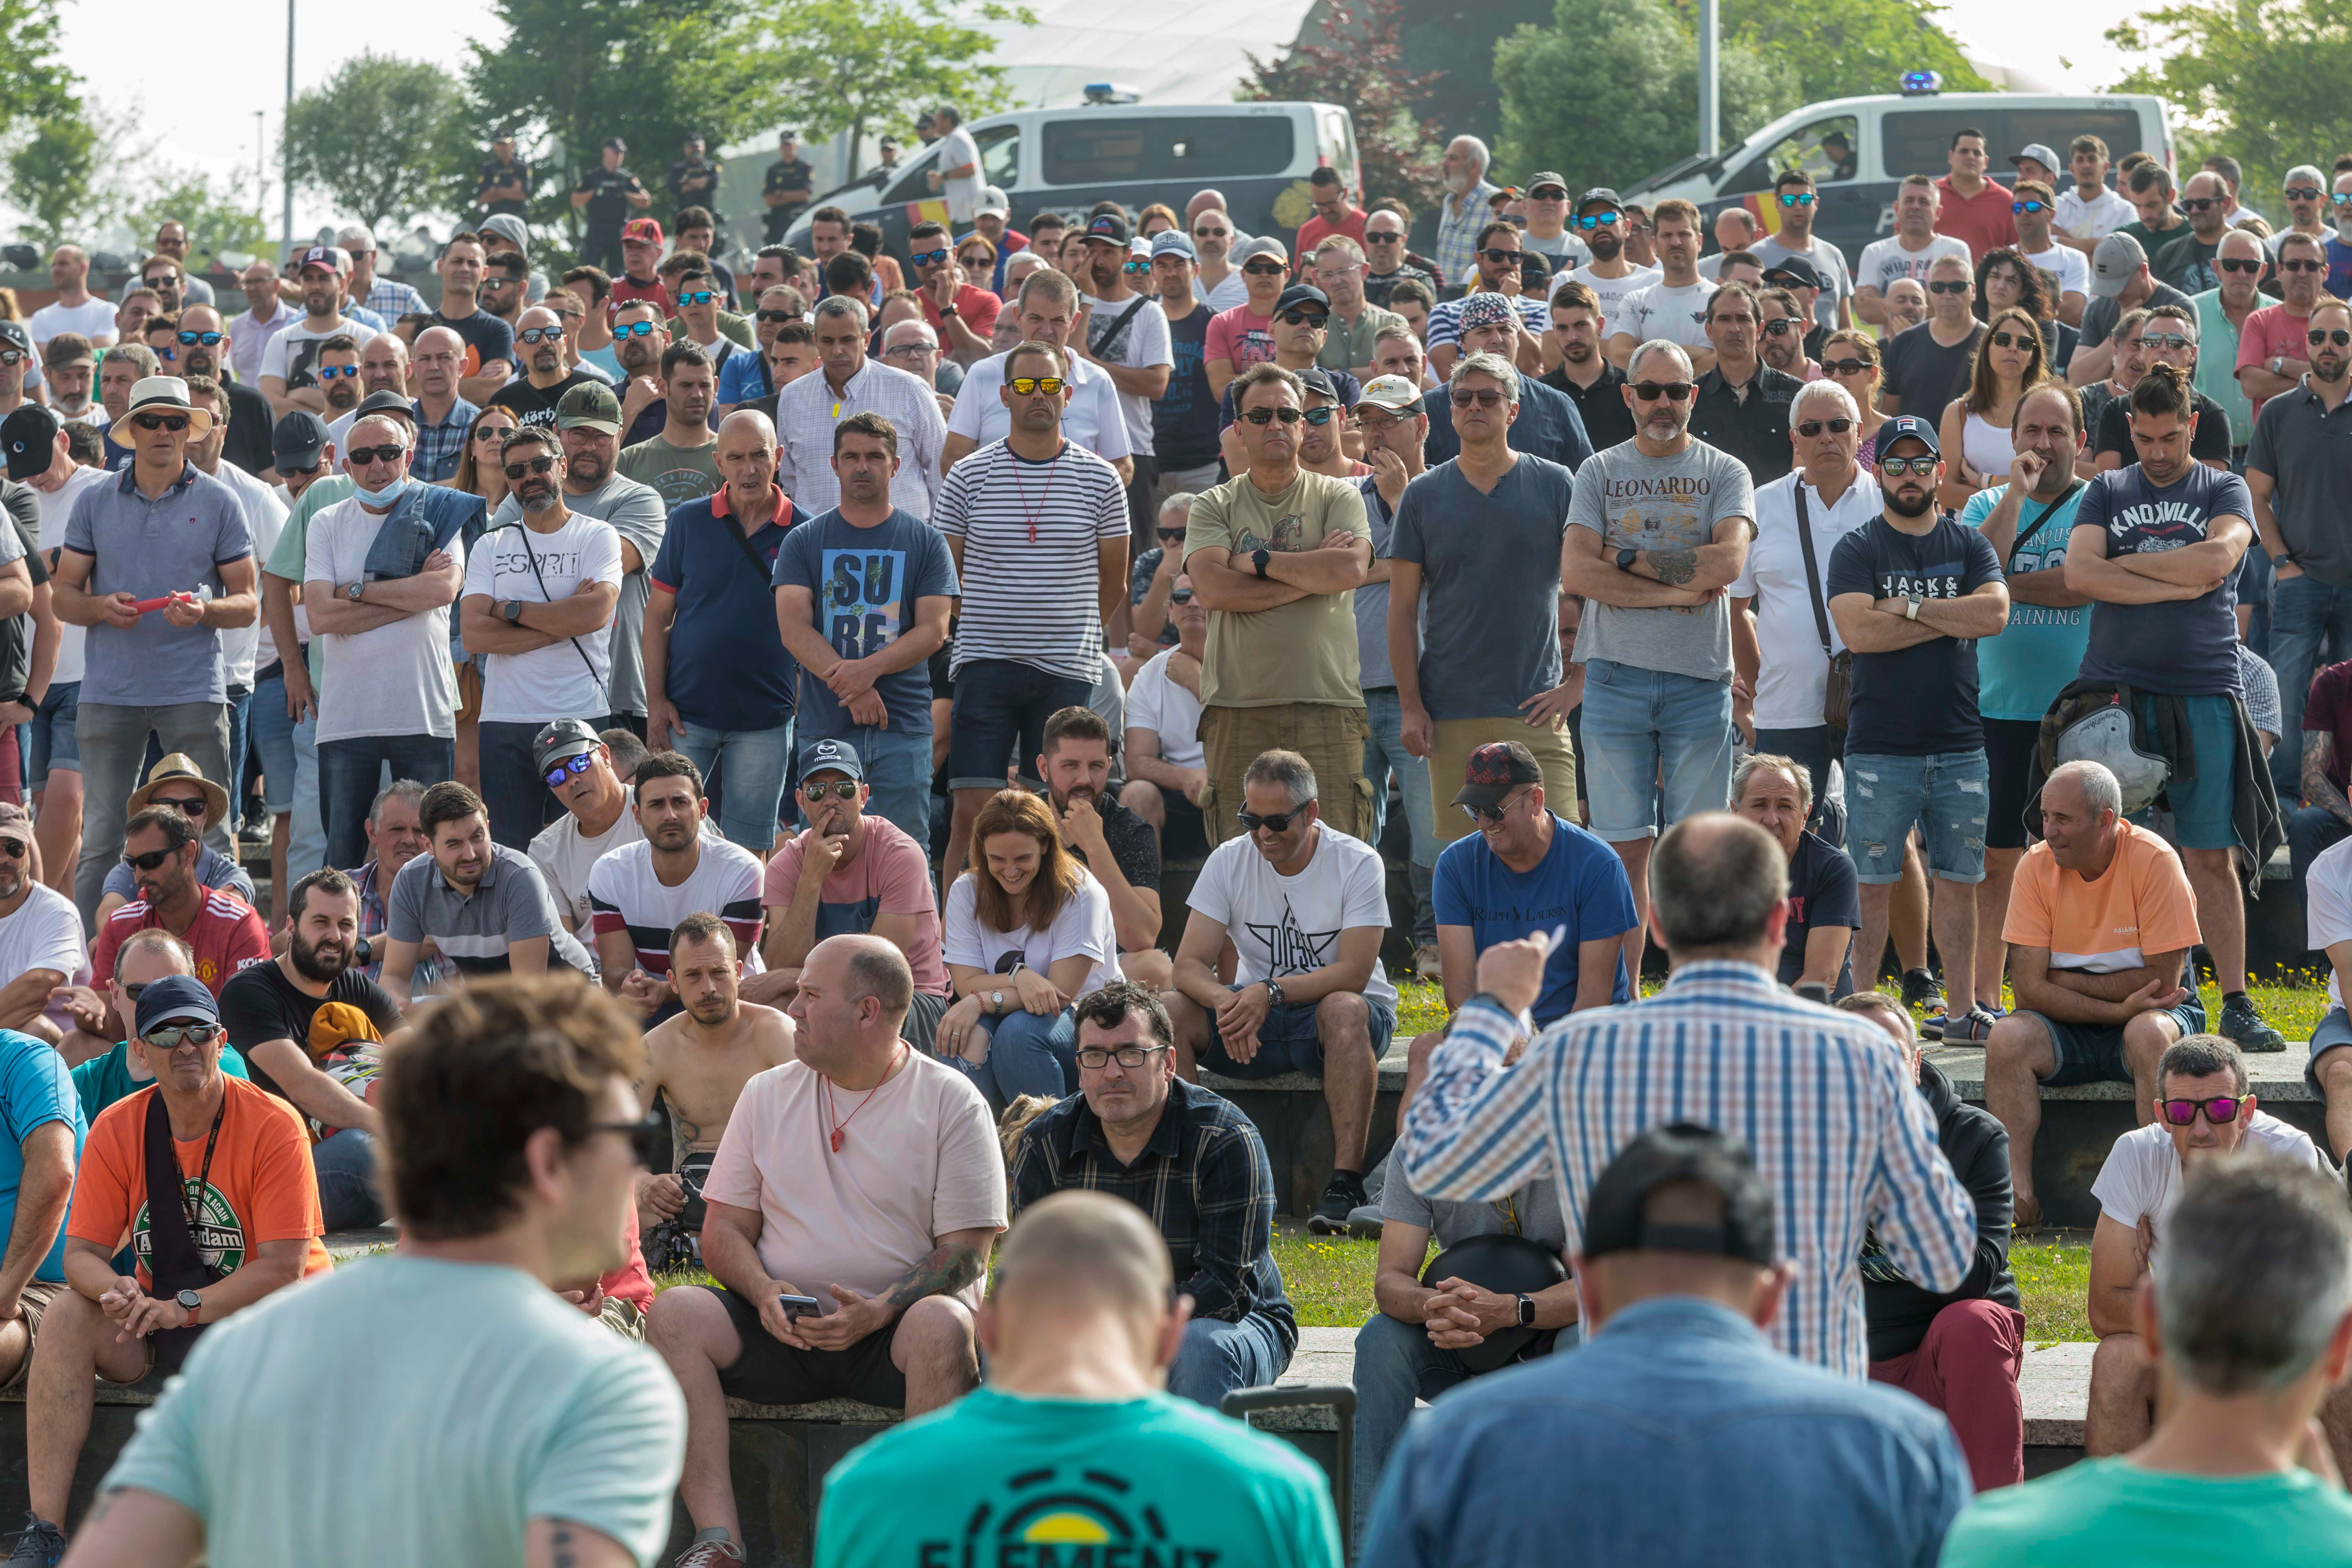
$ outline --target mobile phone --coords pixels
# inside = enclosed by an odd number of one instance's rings
[[[821,1313],[821,1305],[817,1299],[810,1296],[793,1294],[780,1294],[777,1299],[788,1318],[804,1314],[814,1315]]]

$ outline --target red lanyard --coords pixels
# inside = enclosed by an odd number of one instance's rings
[[[1016,465],[1013,472],[1016,491],[1026,518],[1028,543],[1037,543],[1037,519],[1050,496],[1051,487],[1057,473],[1060,458],[1067,450],[1066,438],[1048,466],[1048,477],[1036,506],[1034,510],[1028,503],[1019,468],[1022,460],[1008,450],[1007,454]]]
[[[831,1126],[830,1149],[836,1153],[842,1149],[847,1126],[873,1098],[883,1084],[877,1084],[874,1089],[869,1090],[847,1116]],[[824,1116],[832,1123],[832,1085],[830,1079],[820,1073],[820,1089],[824,1100]],[[898,1055],[894,1053],[891,1071],[895,1072],[898,1064]],[[890,1075],[887,1073],[883,1083],[887,1084]],[[905,1042],[900,1042],[900,1049],[906,1049]]]

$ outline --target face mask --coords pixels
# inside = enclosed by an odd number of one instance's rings
[[[379,510],[388,508],[403,495],[415,481],[413,476],[404,476],[400,480],[377,490],[371,490],[360,486],[354,481],[356,494],[366,506]]]

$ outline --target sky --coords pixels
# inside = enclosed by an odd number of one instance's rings
[[[176,163],[200,167],[220,178],[255,162],[255,110],[263,110],[272,164],[284,100],[286,6],[278,0],[231,0],[206,9],[202,29],[186,28],[187,7],[160,0],[67,0],[63,9],[65,57],[107,110],[138,110],[144,132]],[[2126,66],[2100,36],[2108,26],[2147,6],[2139,0],[2082,0],[2058,6],[2042,0],[1958,0],[1944,12],[1943,22],[1971,50],[2032,70],[2055,86],[2087,91],[2110,84]],[[296,90],[315,87],[373,42],[383,51],[461,68],[467,42],[486,35],[490,18],[479,0],[401,0],[397,29],[371,28],[368,11],[294,0],[297,9]],[[318,204],[297,198],[298,233],[333,217]],[[274,232],[279,199],[273,176],[267,199]],[[168,50],[153,47],[162,37],[173,39]]]

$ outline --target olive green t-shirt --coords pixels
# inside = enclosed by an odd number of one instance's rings
[[[716,461],[717,440],[685,447],[675,446],[659,435],[620,451],[614,468],[623,476],[656,490],[666,509],[673,509],[688,501],[699,500],[716,491],[725,482]]]
[[[1308,596],[1265,611],[1212,613],[1202,668],[1202,698],[1203,707],[1251,708],[1305,702],[1363,708],[1352,591]],[[1244,473],[1200,495],[1191,509],[1183,549],[1187,556],[1201,548],[1223,547],[1236,570],[1251,571],[1248,558],[1257,548],[1296,552],[1316,549],[1335,531],[1370,540],[1361,492],[1349,480],[1301,470],[1290,486],[1273,497],[1262,494]]]

